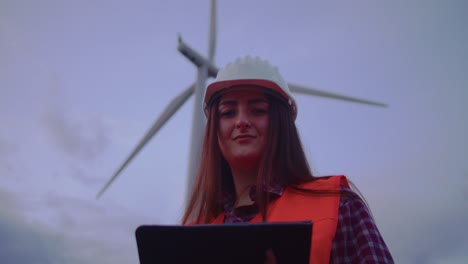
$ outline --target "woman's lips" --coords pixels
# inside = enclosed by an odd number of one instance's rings
[[[237,136],[236,137],[235,135],[234,140],[238,140],[251,139],[256,137],[252,135],[239,135]]]

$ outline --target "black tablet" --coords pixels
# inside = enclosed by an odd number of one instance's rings
[[[266,251],[271,248],[275,255],[277,263],[309,263],[312,231],[312,222],[287,222],[283,223],[252,223],[213,225],[174,226],[160,225],[146,225],[138,227],[136,231],[136,238],[140,263],[144,264],[167,263],[264,263]]]

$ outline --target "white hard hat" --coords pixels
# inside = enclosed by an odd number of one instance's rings
[[[213,94],[224,89],[240,85],[255,85],[270,89],[276,92],[286,99],[293,111],[294,117],[295,119],[297,115],[297,107],[290,90],[287,84],[281,76],[277,67],[272,66],[267,60],[263,60],[258,57],[253,58],[249,56],[237,59],[233,62],[228,64],[223,68],[218,71],[215,81],[206,87],[204,99],[203,108],[206,114],[207,109],[206,108]]]

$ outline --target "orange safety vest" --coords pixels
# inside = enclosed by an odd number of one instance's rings
[[[337,226],[340,197],[339,191],[341,190],[340,184],[349,187],[349,185],[345,176],[322,177],[316,180],[298,185],[300,189],[321,191],[326,190],[337,191],[337,195],[315,195],[297,191],[291,188],[286,188],[281,197],[271,202],[268,207],[267,218],[267,222],[280,222],[313,221],[313,229],[311,249],[310,263],[329,263],[333,240],[335,236]],[[216,224],[222,224],[224,220],[224,213],[222,213],[211,223]],[[262,221],[262,216],[259,214],[249,221],[253,223]]]

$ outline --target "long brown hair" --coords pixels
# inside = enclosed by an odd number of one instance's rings
[[[264,220],[266,219],[267,205],[270,199],[269,193],[262,190],[265,183],[275,182],[284,187],[301,183],[315,179],[311,172],[299,137],[291,107],[279,94],[265,90],[270,105],[269,112],[269,130],[267,138],[267,147],[259,165],[256,188],[257,197],[256,201]],[[234,192],[234,184],[230,168],[223,156],[218,141],[219,116],[218,109],[220,94],[213,96],[208,105],[208,113],[199,167],[194,187],[184,215],[182,220],[183,224],[194,222],[201,224],[210,222],[224,210],[222,203],[224,191]]]

